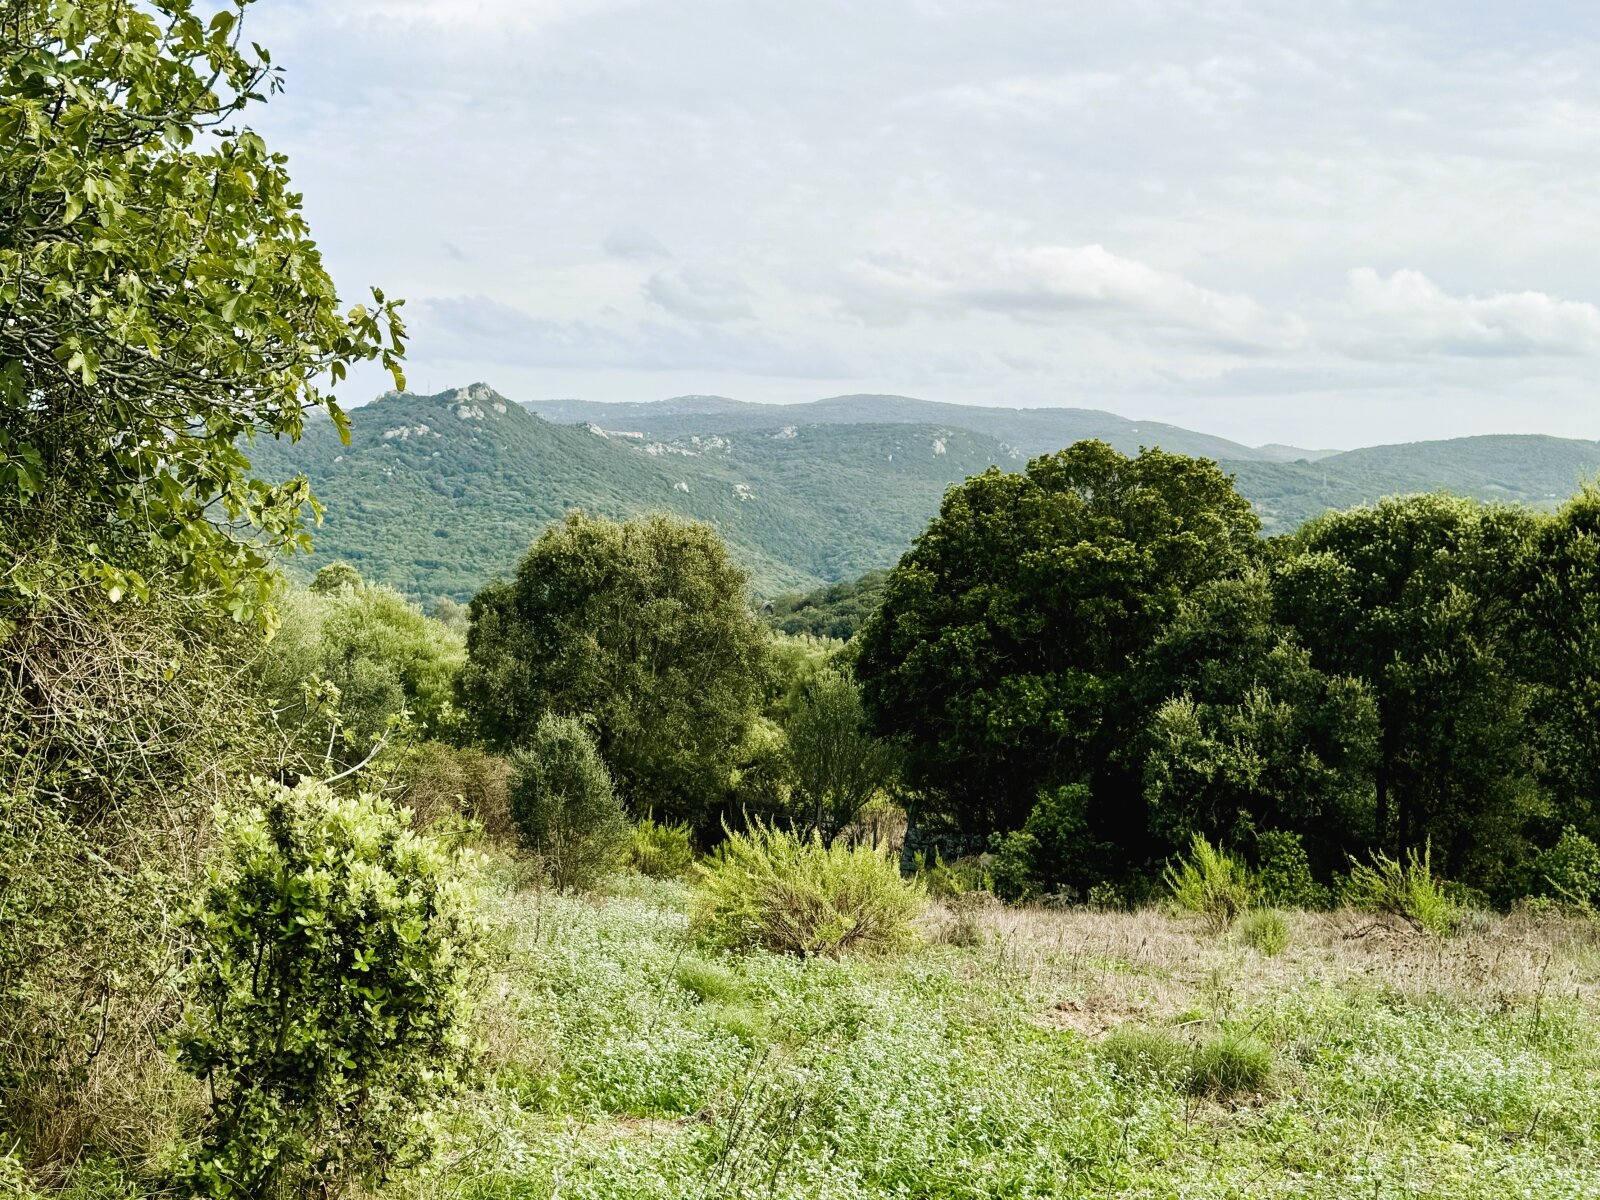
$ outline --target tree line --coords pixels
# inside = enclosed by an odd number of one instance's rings
[[[1264,831],[1293,833],[1324,881],[1374,851],[1394,856],[1430,848],[1436,868],[1499,904],[1546,887],[1539,858],[1564,836],[1595,838],[1596,729],[1599,492],[1587,486],[1552,515],[1436,495],[1409,496],[1319,517],[1291,535],[1263,540],[1251,509],[1214,464],[1150,449],[1133,458],[1089,441],[1033,461],[1022,474],[986,473],[951,491],[933,523],[888,578],[882,603],[861,633],[854,665],[878,731],[905,744],[913,815],[922,823],[981,838],[1020,862],[1026,889],[1050,891],[1114,880],[1136,895],[1196,833],[1249,852]]]

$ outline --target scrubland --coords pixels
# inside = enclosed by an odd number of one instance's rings
[[[443,1117],[443,1154],[411,1187],[422,1197],[1157,1197],[1576,1197],[1600,1195],[1600,924],[1557,914],[1471,917],[1448,939],[1355,911],[1285,914],[1287,945],[1271,957],[1245,943],[1240,927],[1220,935],[1155,907],[1132,913],[1002,906],[973,896],[926,906],[916,947],[890,956],[830,958],[708,953],[689,937],[687,887],[623,875],[583,897],[520,886],[508,869],[489,903],[499,938],[496,976],[481,1015],[489,1084]]]

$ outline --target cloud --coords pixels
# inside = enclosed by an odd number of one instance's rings
[[[607,256],[624,261],[648,261],[670,257],[669,253],[659,240],[646,231],[625,229],[614,231],[605,237],[601,247]]]
[[[1385,277],[1365,266],[1349,273],[1347,298],[1350,312],[1360,329],[1352,352],[1455,355],[1560,356],[1600,354],[1600,308],[1591,303],[1563,299],[1544,292],[1530,291],[1458,296],[1446,292],[1419,270],[1400,269]]]
[[[526,31],[608,6],[611,0],[342,0],[337,15],[341,21],[360,23],[386,23],[407,26],[437,27],[448,31],[471,30],[505,30]]]
[[[777,339],[755,331],[616,318],[604,320],[555,320],[536,316],[485,296],[463,295],[429,298],[418,303],[420,314],[412,325],[420,358],[465,363],[494,363],[537,368],[579,368],[588,370],[741,371],[756,375],[812,379],[841,378],[852,374],[846,363],[828,346]]]
[[[957,266],[933,265],[886,255],[858,261],[849,274],[871,314],[916,309],[956,314],[981,311],[1055,323],[1091,323],[1102,320],[1203,339],[1235,349],[1284,350],[1301,344],[1305,330],[1297,317],[1271,313],[1245,294],[1209,290],[1178,274],[1112,253],[1099,244],[1080,246],[1036,246],[1001,248]]]
[[[669,313],[692,320],[716,323],[754,318],[755,314],[749,302],[751,291],[743,281],[731,273],[687,266],[658,271],[646,281],[643,291],[648,300]]]

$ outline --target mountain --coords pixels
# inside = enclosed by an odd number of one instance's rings
[[[1138,421],[1097,410],[1071,408],[1012,408],[967,406],[892,395],[860,394],[793,404],[760,404],[715,397],[685,396],[648,403],[615,403],[556,400],[527,402],[527,407],[552,422],[587,422],[607,428],[674,436],[818,424],[915,424],[955,426],[986,435],[1032,458],[1089,437],[1105,441],[1125,453],[1136,454],[1141,447],[1158,445],[1169,451],[1218,459],[1275,461],[1314,458],[1327,453],[1282,446],[1254,448],[1221,438],[1158,422]]]
[[[268,440],[246,448],[259,474],[275,479],[305,472],[328,512],[309,567],[338,558],[425,601],[445,595],[463,599],[497,574],[506,573],[544,525],[574,507],[617,518],[662,509],[714,524],[763,594],[809,588],[891,564],[936,510],[944,488],[996,463],[1022,464],[1014,451],[979,433],[955,427],[911,424],[815,425],[676,437],[551,423],[512,403],[483,383],[430,396],[393,392],[351,411],[351,445],[342,446],[330,421],[312,422],[299,444]]]
[[[1227,461],[1222,465],[1235,475],[1239,491],[1253,501],[1268,532],[1286,532],[1322,512],[1368,502],[1389,495],[1442,490],[1474,498],[1549,508],[1573,493],[1582,480],[1600,471],[1600,443],[1536,435],[1490,435],[1464,438],[1373,447],[1332,454],[1313,461],[1283,462]]]
[[[891,566],[937,510],[944,489],[992,465],[1018,470],[1028,457],[1095,435],[1130,453],[1143,444],[1217,457],[1260,513],[1266,533],[1284,533],[1323,511],[1410,492],[1435,490],[1547,508],[1574,491],[1581,479],[1600,471],[1600,443],[1536,436],[1489,436],[1321,453],[1282,447],[1251,448],[1184,430],[1082,410],[970,409],[897,397],[839,397],[810,404],[768,406],[715,397],[681,397],[657,404],[603,405],[571,400],[537,403],[547,420],[481,383],[429,396],[393,392],[351,412],[351,445],[342,446],[330,421],[312,422],[300,444],[266,441],[246,447],[260,475],[277,480],[304,471],[327,510],[314,559],[290,565],[302,572],[338,557],[427,603],[444,595],[463,600],[496,575],[506,573],[545,524],[575,507],[618,518],[661,509],[714,524],[764,596],[809,590]],[[782,597],[801,623],[831,620],[833,604],[854,605],[853,597]]]

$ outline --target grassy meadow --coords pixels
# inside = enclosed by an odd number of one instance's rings
[[[1556,915],[1475,916],[1449,939],[1353,911],[1284,914],[1285,945],[1278,947],[1246,918],[1223,935],[1155,908],[1132,913],[1002,906],[984,898],[928,903],[916,948],[891,957],[842,959],[706,954],[687,937],[688,887],[623,875],[588,896],[517,887],[507,871],[490,902],[501,955],[482,1021],[490,1083],[443,1118],[441,1154],[411,1188],[429,1199],[748,1197],[1323,1197],[1552,1198],[1600,1196],[1600,924]]]

